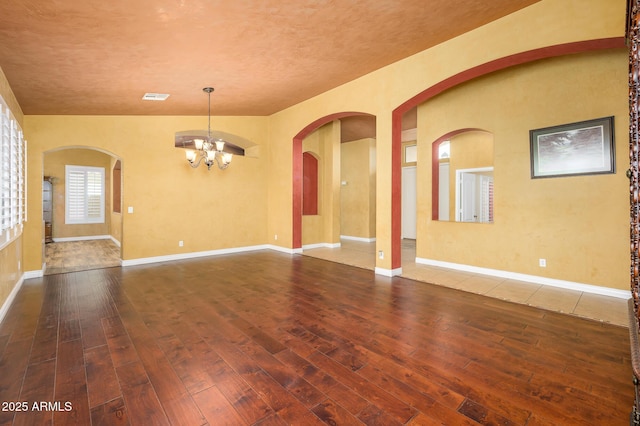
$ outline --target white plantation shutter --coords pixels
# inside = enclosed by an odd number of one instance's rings
[[[0,248],[22,232],[22,225],[26,218],[26,142],[23,137],[23,132],[1,96],[0,99]]]
[[[66,201],[65,218],[67,224],[98,223],[104,223],[105,187],[104,179],[105,173],[105,168],[82,166],[65,165],[66,182],[65,187]]]
[[[9,110],[3,107],[1,116],[2,124],[1,122],[0,161],[0,232],[3,232],[11,228],[11,199],[10,195],[11,185],[11,121],[9,117]]]
[[[102,173],[93,171],[88,171],[86,177],[87,175],[87,217],[90,219],[95,219],[103,217],[104,208],[103,207],[104,201],[103,182],[104,170]]]
[[[22,138],[21,135],[20,140],[21,144],[19,150],[19,171],[20,169],[19,178],[19,223],[26,222],[27,218],[27,202],[26,204],[27,196],[27,187],[26,183],[27,167],[26,157],[27,147],[27,141]]]
[[[85,175],[83,171],[69,170],[67,165],[66,176],[66,211],[67,223],[72,222],[79,222],[84,220],[85,216],[85,204],[84,200],[85,196],[84,177]]]
[[[20,156],[19,151],[21,146],[22,132],[18,130],[16,121],[12,121],[11,132],[11,139],[10,168],[11,172],[10,183],[10,200],[11,210],[10,214],[11,220],[11,228],[19,224],[19,207],[20,203],[19,194],[19,184],[20,164]]]

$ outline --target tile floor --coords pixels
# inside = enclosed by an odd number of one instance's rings
[[[460,271],[415,263],[415,241],[404,239],[402,250],[402,277],[444,286],[523,304],[622,326],[628,327],[627,301],[620,298],[598,295],[532,283]],[[342,240],[340,248],[318,248],[305,250],[302,254],[372,270],[375,268],[375,243],[370,243],[347,240]]]
[[[119,266],[121,265],[120,256],[120,249],[111,239],[100,239],[96,240],[73,241],[49,243],[45,245],[45,262],[46,266],[44,275],[48,275],[100,268]]]

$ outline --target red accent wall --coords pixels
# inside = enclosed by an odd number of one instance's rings
[[[318,161],[310,152],[303,152],[303,193],[302,197],[303,203],[303,215],[318,215]]]

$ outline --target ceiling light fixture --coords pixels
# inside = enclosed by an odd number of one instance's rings
[[[191,167],[197,168],[203,160],[210,171],[213,164],[217,163],[218,167],[223,170],[227,168],[231,162],[234,155],[244,155],[244,149],[228,141],[227,137],[232,135],[221,132],[211,132],[211,94],[215,89],[211,87],[206,87],[201,90],[208,94],[209,107],[208,116],[208,128],[207,132],[199,130],[180,132],[176,133],[175,138],[175,146],[181,148],[187,148],[186,157]]]

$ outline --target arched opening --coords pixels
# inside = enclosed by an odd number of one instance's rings
[[[609,38],[576,42],[545,47],[504,57],[482,64],[459,73],[439,82],[409,99],[392,111],[391,197],[392,210],[391,215],[391,275],[401,274],[402,256],[401,248],[402,234],[402,214],[401,210],[402,178],[402,124],[404,115],[412,109],[447,90],[478,77],[515,66],[543,59],[578,53],[624,47],[624,37]],[[436,149],[435,143],[432,148]]]
[[[451,146],[448,147],[448,153],[443,156],[443,148],[445,144],[450,144],[459,135],[467,134],[473,132],[486,132],[481,129],[467,128],[453,131],[442,136],[432,143],[432,160],[431,164],[432,184],[432,220],[450,220],[454,215],[450,212],[454,204],[455,196],[451,196],[452,193],[444,194],[443,191],[449,191],[452,187],[452,182],[451,175],[455,176],[456,166],[452,169],[449,167],[451,163]],[[487,167],[486,161],[482,167]],[[450,177],[446,182],[442,180]],[[441,204],[447,203],[446,207]]]
[[[46,151],[43,155],[43,181],[49,184],[43,185],[43,225],[45,229],[46,240],[43,252],[46,275],[58,273],[117,266],[121,263],[122,218],[121,213],[122,177],[122,160],[112,153],[88,146],[69,146]]]
[[[370,114],[358,112],[342,112],[328,115],[318,119],[304,127],[293,139],[292,166],[292,179],[293,183],[292,198],[292,245],[293,251],[298,253],[302,251],[302,230],[304,181],[303,164],[303,142],[305,138],[321,127],[333,121],[353,117],[363,116],[364,117],[375,117]]]

